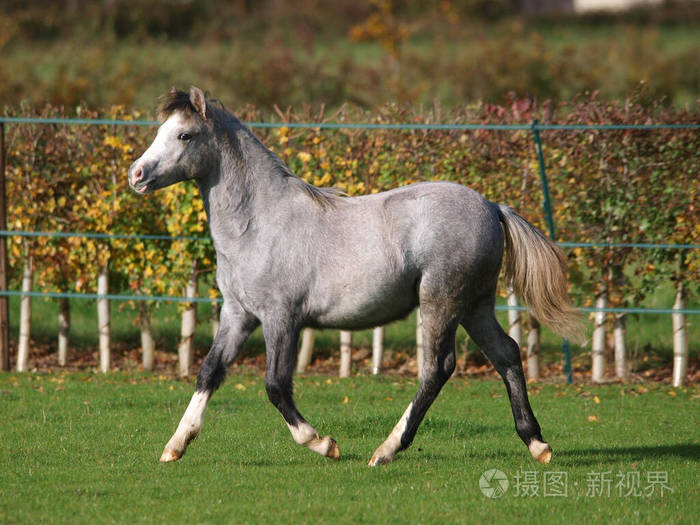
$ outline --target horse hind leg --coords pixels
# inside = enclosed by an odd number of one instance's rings
[[[552,447],[543,440],[540,427],[529,403],[519,349],[517,343],[505,333],[495,318],[493,312],[493,304],[484,304],[463,320],[462,324],[470,336],[490,360],[504,381],[507,390],[518,435],[528,447],[531,454],[539,463],[546,464],[550,462],[552,454]]]
[[[418,428],[426,413],[453,372],[455,367],[455,337],[457,324],[439,310],[422,304],[421,311],[423,323],[424,347],[423,372],[423,380],[416,395],[398,422],[384,442],[377,448],[369,462],[370,467],[392,462],[395,457],[396,453],[409,447],[413,440]]]
[[[299,330],[288,333],[279,331],[275,329],[267,329],[263,326],[264,333],[267,349],[267,365],[265,385],[268,397],[272,404],[279,410],[285,421],[295,442],[323,456],[335,459],[341,458],[339,448],[335,440],[330,436],[321,437],[315,429],[304,419],[295,406],[293,399],[293,374],[296,367],[297,347]]]

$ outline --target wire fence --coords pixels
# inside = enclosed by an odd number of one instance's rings
[[[537,151],[544,201],[543,205],[550,236],[561,248],[601,248],[618,249],[622,248],[672,250],[694,250],[700,248],[698,244],[638,243],[556,241],[555,225],[551,209],[540,131],[596,131],[629,130],[649,131],[661,129],[700,129],[700,124],[618,124],[596,125],[541,124],[535,120],[529,124],[412,124],[323,122],[244,122],[250,128],[327,129],[421,131],[472,131],[477,130],[510,131],[531,131]],[[212,242],[209,236],[170,236],[166,235],[43,231],[28,231],[0,229],[0,239],[12,236],[55,238],[83,238],[107,240],[147,240]],[[28,295],[35,297],[82,299],[106,299],[118,301],[144,301],[205,302],[222,301],[216,298],[189,297],[181,296],[77,293],[65,292],[24,292],[17,290],[0,289],[0,297]],[[63,118],[0,117],[0,126],[30,124],[46,125],[125,126],[157,126],[159,122],[151,120],[130,120]],[[700,309],[690,308],[679,310],[664,308],[608,308],[580,307],[582,312],[598,312],[644,314],[667,314],[671,313],[700,314]],[[499,310],[526,309],[522,307],[498,305]]]
[[[159,122],[147,120],[87,119],[0,117],[0,252],[0,310],[4,367],[8,367],[8,354],[5,349],[9,348],[8,332],[7,299],[12,296],[25,296],[68,299],[128,301],[221,302],[220,298],[172,296],[108,294],[62,292],[30,292],[7,289],[6,238],[12,236],[58,238],[82,237],[110,241],[114,239],[212,242],[210,237],[176,236],[145,234],[123,234],[117,233],[26,231],[6,229],[5,180],[5,125],[40,124],[100,126],[155,126]],[[700,129],[700,124],[642,124],[573,125],[541,124],[535,119],[531,124],[412,124],[323,122],[245,122],[250,128],[277,128],[331,130],[347,129],[354,130],[441,131],[473,131],[480,130],[503,131],[530,131],[536,149],[543,199],[543,210],[550,238],[557,243],[555,226],[550,199],[541,131],[601,131],[624,130],[650,131],[662,129]],[[602,248],[617,249],[622,248],[668,250],[697,250],[700,245],[690,244],[583,242],[557,242],[562,248]],[[675,309],[663,308],[614,308],[580,307],[579,311],[625,314],[700,314],[700,309],[692,308]],[[573,380],[569,343],[564,339],[562,346],[565,362],[564,368],[569,384]],[[525,310],[523,306],[497,305],[496,310]]]
[[[575,124],[542,124],[536,121],[529,124],[461,124],[417,123],[394,124],[390,123],[357,123],[335,122],[268,122],[250,121],[243,124],[251,128],[268,128],[327,129],[380,130],[393,130],[416,131],[422,130],[465,131],[485,130],[502,131],[524,130],[551,131],[584,131],[599,130],[603,131],[620,130],[636,130],[681,129],[700,129],[700,123],[674,124],[603,124],[597,125]],[[50,118],[6,117],[0,116],[0,123],[17,124],[95,125],[132,126],[144,126],[151,127],[159,125],[159,121],[149,120],[86,119],[76,118]]]

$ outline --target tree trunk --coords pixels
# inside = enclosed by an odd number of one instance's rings
[[[110,314],[110,304],[108,299],[97,299],[98,320],[100,363],[100,368],[103,373],[108,373],[111,367],[110,328],[111,321]],[[98,295],[106,295],[109,291],[109,264],[105,263],[100,270],[98,276],[97,291]]]
[[[679,313],[672,314],[673,337],[673,350],[674,354],[673,363],[673,378],[672,383],[674,387],[682,386],[686,378],[688,362],[688,341],[686,327],[686,318],[685,314]],[[682,281],[677,282],[677,289],[675,302],[673,306],[673,310],[681,310],[686,308],[686,299],[684,286]]]
[[[595,313],[594,327],[592,341],[592,380],[595,382],[602,382],[604,374],[605,362],[605,356],[604,356],[606,337],[606,321],[607,313],[599,311]],[[607,303],[607,289],[605,284],[601,282],[595,304],[596,308],[605,308]]]
[[[615,373],[618,379],[625,379],[628,374],[627,352],[626,343],[626,313],[616,313],[614,317],[613,332],[613,349]],[[625,282],[625,277],[621,266],[616,265],[611,268],[610,275],[616,289],[620,290],[624,289]]]
[[[372,361],[372,374],[378,375],[380,371],[384,346],[384,327],[376,327],[373,331],[373,338]]]
[[[341,356],[339,376],[342,378],[349,377],[351,372],[351,354],[352,332],[348,331],[340,331],[340,352]]]
[[[144,370],[151,371],[154,369],[154,343],[151,323],[148,305],[146,301],[140,301],[138,306],[140,329],[142,357],[142,365]]]
[[[303,330],[301,347],[299,352],[296,372],[303,373],[310,364],[315,340],[315,333],[313,329],[307,328]]]
[[[419,307],[416,311],[416,359],[418,375],[418,378],[422,380],[423,378],[423,369],[424,347],[423,333],[422,318]]]
[[[68,345],[70,329],[70,302],[68,298],[61,298],[59,301],[58,328],[58,362],[59,366],[64,367],[67,365],[68,359]]]
[[[31,324],[31,297],[25,294],[21,299],[21,303],[19,333],[17,361],[17,372],[25,372],[28,368],[30,338]],[[33,274],[32,256],[27,253],[24,266],[22,282],[22,292],[30,292],[32,288]]]
[[[508,311],[508,317],[509,325],[508,334],[517,344],[519,349],[521,347],[522,337],[522,329],[521,314],[520,310],[510,309]],[[518,307],[518,300],[513,290],[509,289],[507,296],[507,303],[509,307]]]
[[[212,337],[215,338],[219,330],[220,324],[220,306],[218,301],[212,301],[211,306],[211,317],[212,333]]]
[[[181,333],[181,340],[178,348],[179,366],[179,373],[181,377],[186,377],[190,374],[193,352],[193,343],[196,325],[196,303],[187,303],[187,307],[182,314]],[[196,264],[193,265],[185,292],[185,297],[195,297],[197,290],[197,279]]]
[[[615,367],[616,377],[620,379],[626,379],[628,375],[628,367],[626,358],[627,354],[626,343],[626,314],[622,313],[615,316],[614,331],[614,347]]]
[[[527,342],[527,362],[528,380],[539,380],[540,376],[541,334],[540,323],[531,315],[529,315],[529,322]]]

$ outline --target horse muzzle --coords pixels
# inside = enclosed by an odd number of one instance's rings
[[[149,190],[149,185],[150,179],[146,175],[144,168],[144,164],[137,161],[130,168],[128,174],[129,186],[138,193],[143,194],[147,193]]]

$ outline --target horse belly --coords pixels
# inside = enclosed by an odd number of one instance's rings
[[[307,325],[317,328],[364,329],[380,326],[404,317],[409,314],[418,303],[415,279],[406,274],[380,279],[375,275],[364,275],[333,283],[317,296],[317,300],[310,304],[310,315]]]

